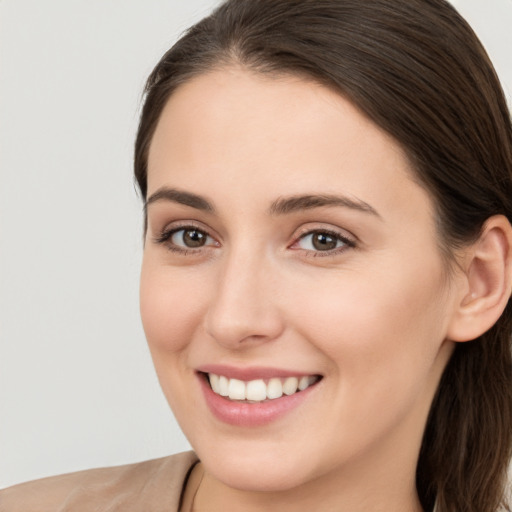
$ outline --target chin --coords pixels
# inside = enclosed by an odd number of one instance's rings
[[[305,476],[297,472],[297,468],[289,467],[281,464],[281,461],[274,461],[272,467],[263,467],[249,463],[241,462],[236,461],[223,461],[222,468],[215,464],[213,468],[206,462],[204,462],[206,470],[212,474],[217,479],[232,488],[244,491],[255,492],[278,492],[287,491],[299,486],[309,479]]]
[[[314,478],[315,470],[314,461],[301,450],[274,446],[254,444],[250,443],[236,443],[228,448],[212,450],[206,445],[206,451],[199,445],[196,452],[209,473],[229,487],[245,491],[260,492],[269,492],[286,491],[301,485]]]

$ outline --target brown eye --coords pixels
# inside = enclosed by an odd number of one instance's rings
[[[333,236],[327,233],[318,232],[313,234],[311,241],[312,245],[316,250],[323,251],[335,249],[337,246],[338,240]]]
[[[175,245],[179,247],[190,248],[199,248],[204,246],[208,242],[210,237],[204,232],[194,228],[188,229],[181,229],[174,232],[171,237],[171,242]]]
[[[326,231],[312,231],[302,236],[296,243],[295,247],[314,253],[318,253],[322,252],[327,253],[331,251],[336,252],[350,248],[355,247],[355,242],[338,233]]]

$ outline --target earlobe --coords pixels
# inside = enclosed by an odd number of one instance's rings
[[[512,285],[512,228],[507,218],[501,215],[497,215],[488,219],[484,225],[481,235],[466,251],[466,256],[464,260],[464,284],[448,330],[447,337],[453,341],[460,342],[473,340],[483,334],[493,326],[502,314],[511,295]]]

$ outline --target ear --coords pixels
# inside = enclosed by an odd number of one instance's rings
[[[455,305],[455,310],[448,329],[447,338],[453,341],[460,342],[473,340],[483,334],[493,326],[502,314],[512,293],[512,228],[507,218],[502,215],[496,215],[487,220],[477,241],[467,248],[464,253],[462,266],[463,270],[461,291]]]

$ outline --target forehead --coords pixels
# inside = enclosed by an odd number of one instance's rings
[[[168,101],[161,115],[150,149],[148,163],[148,194],[163,186],[191,188],[206,196],[236,193],[240,200],[255,200],[259,192],[289,195],[307,193],[341,193],[357,196],[379,208],[409,206],[412,198],[429,209],[430,203],[427,193],[414,183],[411,165],[400,145],[342,96],[334,91],[315,82],[292,76],[272,77],[234,67],[214,71],[197,77],[178,88]]]

